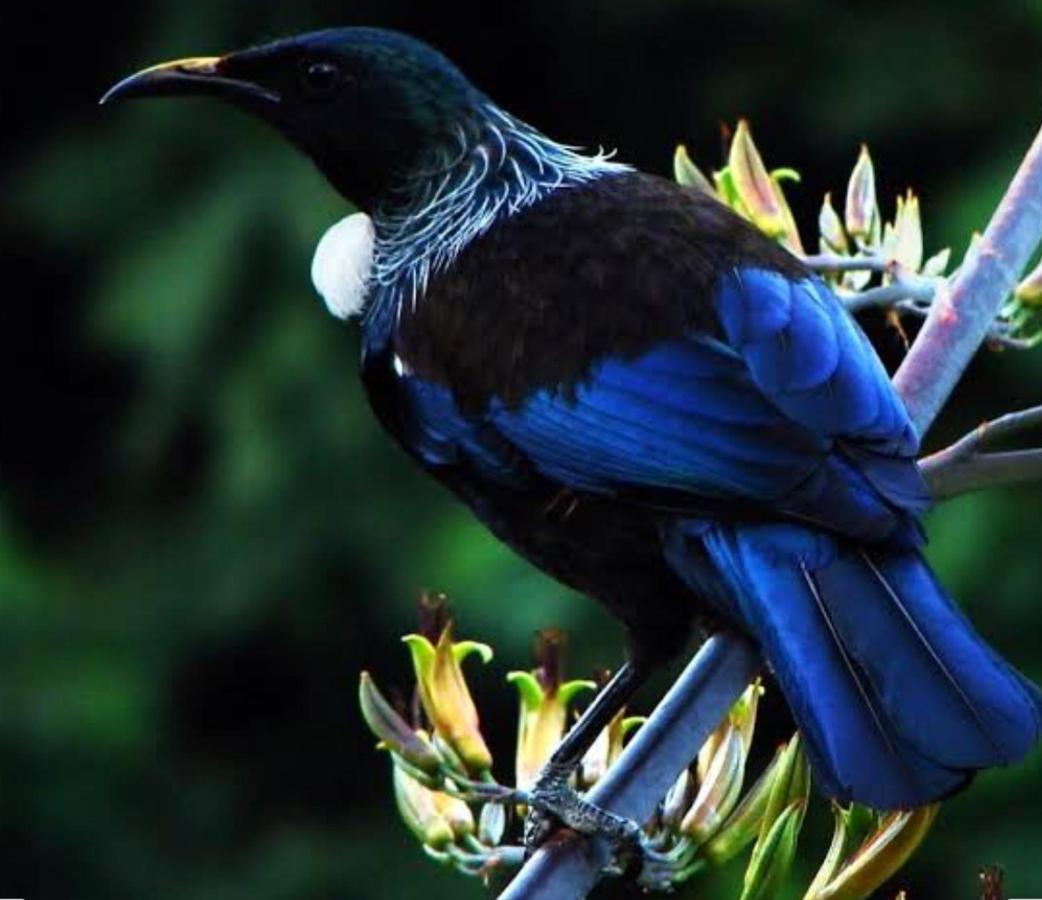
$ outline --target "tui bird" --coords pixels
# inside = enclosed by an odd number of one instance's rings
[[[320,245],[313,274],[334,313],[362,316],[362,376],[375,416],[416,463],[460,498],[498,538],[551,576],[606,605],[628,630],[629,658],[562,743],[535,789],[537,807],[570,823],[605,825],[564,788],[568,774],[596,733],[656,666],[678,653],[695,624],[739,630],[756,643],[800,726],[818,785],[830,797],[888,810],[926,804],[960,788],[980,769],[1021,760],[1039,739],[1042,695],[976,634],[923,560],[920,518],[931,502],[916,464],[918,437],[871,344],[828,287],[799,261],[708,195],[557,143],[498,107],[441,54],[411,37],[378,29],[350,28],[317,32],[222,56],[181,60],[147,69],[118,83],[103,99],[194,94],[218,96],[265,120],[313,160],[336,189],[364,213],[334,227]]]

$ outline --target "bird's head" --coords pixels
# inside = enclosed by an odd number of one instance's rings
[[[396,186],[396,182],[443,151],[448,151],[460,131],[486,100],[444,56],[419,41],[394,32],[365,28],[344,28],[316,32],[221,56],[183,59],[150,67],[119,82],[103,96],[101,103],[136,97],[203,95],[219,97],[263,119],[314,160],[329,180],[346,198],[368,211]]]

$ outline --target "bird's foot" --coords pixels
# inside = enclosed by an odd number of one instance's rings
[[[614,851],[613,868],[619,872],[626,871],[635,863],[645,858],[645,833],[637,822],[602,808],[584,798],[568,783],[574,767],[549,763],[523,798],[528,807],[524,830],[524,842],[528,855],[538,849],[561,825],[584,835],[595,835],[606,839]]]

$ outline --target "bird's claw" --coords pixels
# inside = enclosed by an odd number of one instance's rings
[[[612,868],[620,873],[628,870],[635,860],[643,861],[646,857],[644,831],[637,822],[607,810],[585,799],[568,783],[573,768],[548,764],[524,798],[528,808],[524,830],[524,841],[527,853],[531,854],[548,839],[558,827],[563,826],[582,834],[602,837],[610,844],[614,852]]]

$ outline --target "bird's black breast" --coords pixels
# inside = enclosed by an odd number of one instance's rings
[[[539,388],[569,390],[581,381],[593,362],[609,354],[635,356],[659,342],[690,332],[716,333],[718,327],[712,295],[720,272],[737,265],[764,266],[797,277],[807,274],[800,263],[718,202],[699,192],[639,172],[608,175],[587,184],[560,188],[531,207],[499,222],[468,245],[447,270],[435,276],[415,308],[404,312],[395,339],[396,351],[417,375],[449,386],[464,411],[480,411],[493,396],[512,406]]]

